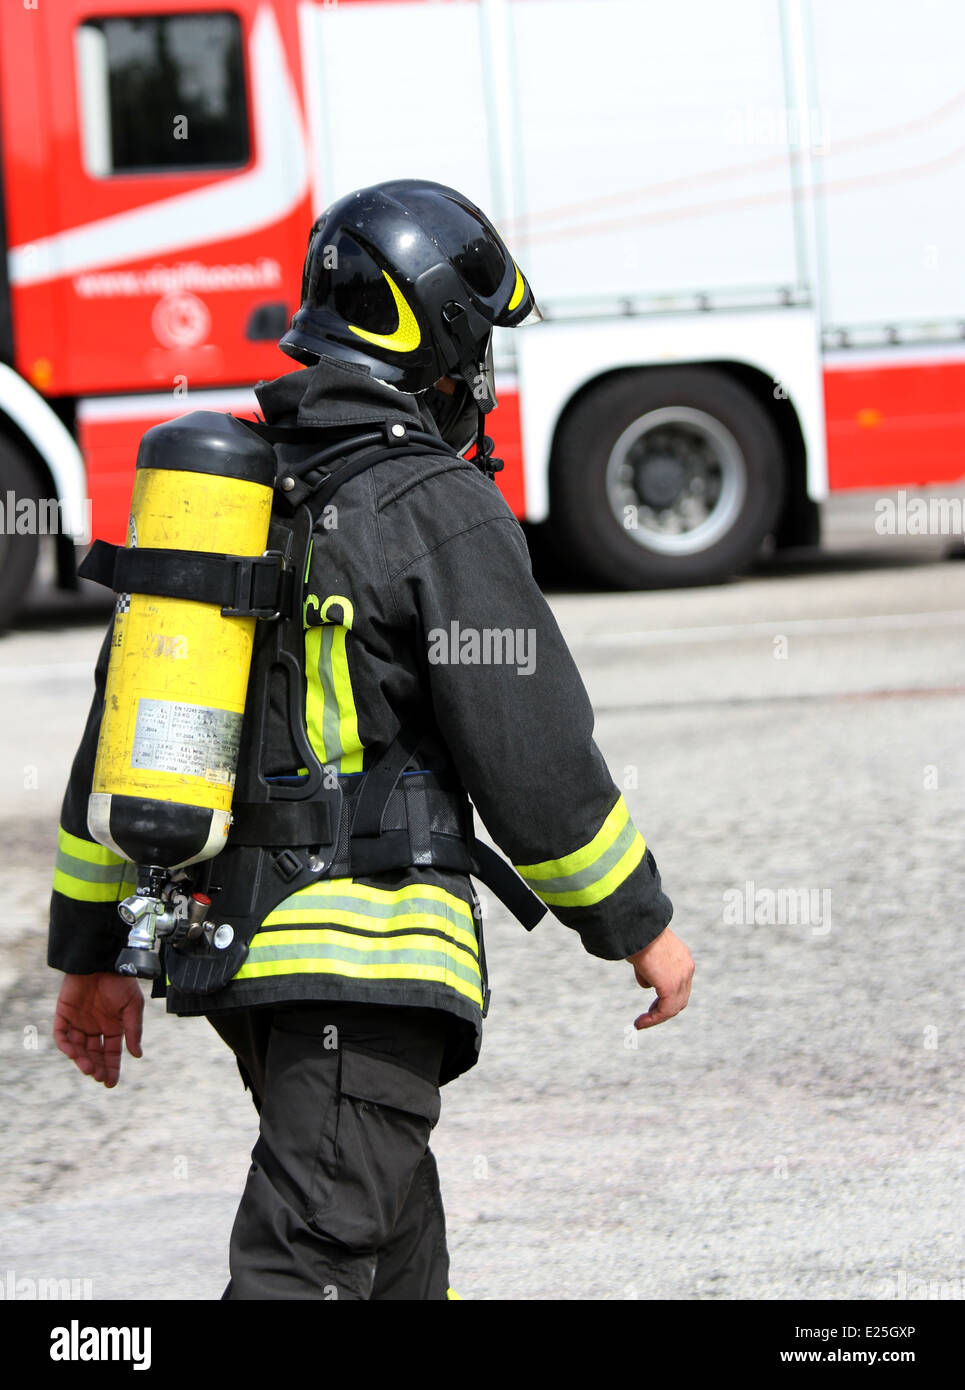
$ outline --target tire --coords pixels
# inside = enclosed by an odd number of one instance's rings
[[[784,495],[786,467],[779,435],[767,414],[748,391],[714,368],[657,368],[618,376],[600,384],[576,404],[563,423],[551,466],[551,515],[558,542],[595,577],[608,585],[629,589],[690,585],[720,581],[746,568],[776,524]]]
[[[8,626],[19,610],[34,573],[39,551],[38,519],[39,515],[39,489],[36,475],[22,450],[7,438],[0,436],[0,500],[3,522],[0,528],[0,630]],[[16,506],[24,499],[30,500],[33,519],[29,534],[16,534],[17,517],[24,512]]]

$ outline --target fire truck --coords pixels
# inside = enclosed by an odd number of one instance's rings
[[[431,178],[460,189],[490,212],[534,287],[546,321],[495,342],[500,404],[490,426],[505,464],[499,485],[519,518],[545,525],[567,563],[607,584],[629,588],[717,581],[746,567],[768,537],[780,547],[817,540],[820,504],[830,490],[951,485],[965,473],[965,277],[960,231],[965,134],[965,10],[952,0],[734,0],[232,0],[5,0],[0,9],[0,240],[0,618],[16,612],[46,533],[53,535],[60,584],[70,586],[78,544],[124,538],[138,438],[151,424],[192,409],[255,410],[252,384],[293,368],[275,345],[296,306],[308,228],[320,209],[349,190],[400,175]]]

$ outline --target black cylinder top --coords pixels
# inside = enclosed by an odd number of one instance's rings
[[[253,482],[273,487],[276,471],[276,457],[272,447],[241,421],[226,413],[211,411],[196,411],[159,424],[146,431],[141,440],[136,465],[138,469],[163,469],[201,473]]]

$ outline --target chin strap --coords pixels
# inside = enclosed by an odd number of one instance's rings
[[[478,424],[475,445],[475,453],[470,461],[474,463],[492,482],[497,472],[503,469],[504,461],[493,456],[494,441],[485,434],[485,414],[481,409],[478,413]]]

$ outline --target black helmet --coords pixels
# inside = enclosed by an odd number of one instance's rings
[[[323,356],[361,364],[375,377],[413,395],[426,391],[447,375],[462,381],[481,415],[496,406],[490,344],[492,326],[516,327],[542,318],[529,285],[488,218],[472,202],[451,188],[425,180],[401,179],[364,188],[337,201],[312,226],[304,269],[300,306],[278,346],[295,359],[310,366]]]

